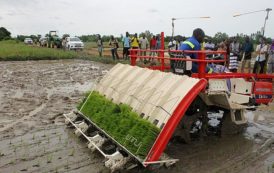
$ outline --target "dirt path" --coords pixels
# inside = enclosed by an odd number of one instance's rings
[[[0,172],[73,172],[109,172],[103,165],[103,158],[97,153],[91,153],[85,142],[78,138],[73,134],[73,130],[65,127],[62,113],[70,112],[73,109],[83,96],[84,92],[89,90],[102,75],[102,71],[109,69],[112,66],[81,60],[65,60],[59,61],[36,61],[14,62],[0,62]],[[274,162],[274,150],[271,139],[274,137],[274,105],[255,112],[249,112],[249,126],[244,134],[229,136],[225,136],[221,138],[214,137],[206,138],[197,141],[191,145],[176,144],[168,148],[169,153],[174,154],[180,161],[176,166],[169,169],[163,169],[152,172],[169,172],[173,173],[190,172],[240,172],[244,173],[251,172],[274,172],[273,164]],[[151,172],[147,170],[134,170],[133,172]]]

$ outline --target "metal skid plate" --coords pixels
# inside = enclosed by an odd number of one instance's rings
[[[77,112],[71,112],[68,114],[62,114],[64,115],[66,124],[71,125],[75,128],[75,132],[74,132],[79,138],[79,136],[83,136],[88,142],[88,148],[92,151],[98,150],[107,160],[105,162],[105,166],[111,170],[113,172],[122,169],[124,166],[131,158],[130,156],[125,157],[122,153],[118,150],[113,153],[109,154],[105,153],[102,147],[102,145],[109,139],[104,136],[97,133],[92,136],[87,136],[89,135],[87,132],[89,128],[89,127],[93,125],[88,123],[81,115],[76,113]],[[80,121],[76,121],[78,120],[80,116]]]

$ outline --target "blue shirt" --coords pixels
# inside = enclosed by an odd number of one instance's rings
[[[254,49],[253,48],[253,44],[250,42],[246,43],[248,42],[244,43],[243,48],[244,52],[247,53],[252,53]]]
[[[201,50],[201,46],[199,42],[195,39],[197,38],[191,37],[190,38],[183,42],[180,47],[179,50]],[[191,71],[195,73],[199,72],[198,71],[198,66],[197,62],[193,62],[192,64],[192,68]],[[197,59],[198,56],[197,53],[192,53],[190,54],[186,54],[189,56],[193,59]],[[185,42],[189,42],[193,44],[194,46],[193,48],[188,44]]]
[[[123,40],[122,40],[124,44],[125,49],[126,48],[129,48],[130,46],[130,38],[128,37],[123,37]]]

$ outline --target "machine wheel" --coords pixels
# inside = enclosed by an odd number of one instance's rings
[[[206,112],[207,110],[207,106],[202,100],[199,96],[193,101],[193,102],[188,109],[185,114],[181,121],[172,138],[172,142],[176,142],[189,144],[192,141],[199,139],[200,136],[205,135],[206,135],[206,130],[205,130],[207,122]]]

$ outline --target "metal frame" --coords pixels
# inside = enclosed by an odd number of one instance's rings
[[[173,113],[173,114],[159,134],[148,155],[144,163],[146,167],[149,163],[156,163],[165,149],[177,126],[189,106],[193,101],[206,87],[209,79],[216,79],[235,78],[254,79],[252,80],[259,79],[273,79],[274,75],[264,74],[240,73],[229,73],[207,74],[206,71],[206,67],[207,63],[220,62],[226,63],[227,55],[225,51],[188,51],[168,50],[164,50],[164,34],[162,31],[161,36],[161,50],[150,50],[130,49],[130,56],[131,60],[130,62],[132,66],[135,66],[138,58],[142,59],[145,58],[153,59],[157,59],[161,64],[160,66],[151,66],[147,68],[163,71],[169,70],[170,66],[165,66],[165,60],[188,61],[198,62],[198,73],[192,74],[191,78],[192,77],[201,79],[192,89],[181,101]],[[198,53],[198,59],[175,58],[165,57],[165,52],[172,53],[170,52],[177,53]],[[224,56],[223,60],[206,60],[206,54],[220,54]],[[149,56],[139,56],[137,52],[155,52],[159,54],[159,57]]]
[[[168,121],[164,127],[161,131],[150,151],[146,159],[146,162],[153,162],[158,160],[166,147],[176,128],[183,116],[187,109],[193,101],[199,94],[202,90],[204,90],[207,84],[207,80],[202,79],[193,87],[191,91],[187,93],[187,94],[181,101]]]

